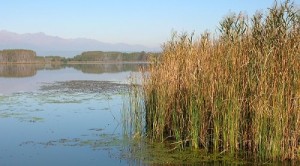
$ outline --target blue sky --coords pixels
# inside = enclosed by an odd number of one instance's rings
[[[214,32],[219,22],[224,16],[230,12],[236,12],[243,11],[250,15],[259,10],[264,10],[272,6],[274,0],[175,0],[93,0],[0,0],[1,4],[0,17],[0,30],[6,30],[18,33],[32,33],[43,32],[49,35],[58,36],[65,38],[89,38],[111,43],[117,43],[121,42],[131,44],[141,44],[150,47],[158,47],[164,42],[169,39],[172,31],[187,32],[195,32],[197,35],[206,30]],[[295,3],[300,5],[300,0],[296,0]]]

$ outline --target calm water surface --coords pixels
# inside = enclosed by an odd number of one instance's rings
[[[124,95],[121,86],[103,82],[101,81],[110,81],[122,84],[127,84],[130,73],[137,74],[138,64],[100,64],[96,65],[51,66],[23,65],[0,65],[0,166],[23,165],[126,165],[131,164],[126,158],[122,157],[122,130],[121,119]],[[77,82],[81,83],[79,88],[75,86]],[[96,84],[105,84],[105,86],[93,86]],[[60,84],[66,83],[64,87]]]

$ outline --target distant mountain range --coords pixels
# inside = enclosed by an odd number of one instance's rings
[[[4,30],[0,30],[0,50],[5,49],[30,49],[36,51],[38,56],[47,56],[51,55],[55,56],[72,57],[80,54],[84,51],[113,51],[128,52],[132,52],[147,51],[145,52],[154,51],[160,51],[160,48],[151,48],[141,45],[132,45],[124,43],[119,43],[115,44],[107,43],[96,40],[83,38],[69,39],[65,39],[60,37],[47,35],[44,33],[33,33],[19,34],[11,32]]]

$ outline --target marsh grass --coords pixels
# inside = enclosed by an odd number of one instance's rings
[[[131,103],[132,109],[137,114],[130,117],[144,116],[146,135],[152,142],[162,142],[171,141],[175,148],[183,149],[188,148],[203,150],[207,153],[215,153],[251,159],[258,161],[296,159],[300,159],[300,88],[300,23],[299,16],[292,2],[287,1],[281,4],[276,3],[265,14],[257,13],[250,18],[243,13],[230,15],[224,18],[219,27],[220,33],[215,35],[205,33],[195,40],[193,35],[173,33],[171,40],[164,44],[162,55],[158,61],[154,61],[144,73],[142,89],[139,96],[135,91]]]

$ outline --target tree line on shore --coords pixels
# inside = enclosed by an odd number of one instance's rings
[[[83,52],[83,53],[72,58],[67,58],[59,56],[37,56],[35,51],[31,50],[21,49],[7,49],[5,50],[0,50],[0,63],[63,63],[82,62],[80,63],[87,62],[124,62],[122,61],[129,62],[144,62],[153,57],[157,57],[161,54],[159,53],[155,53],[140,51],[142,52],[130,52],[132,53],[124,52],[111,52],[95,51],[91,51]]]

